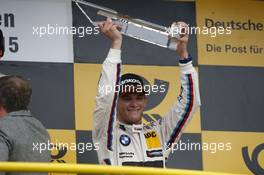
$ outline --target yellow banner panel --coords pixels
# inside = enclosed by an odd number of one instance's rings
[[[99,79],[101,71],[101,65],[99,64],[76,64],[75,62],[74,67],[74,80],[75,112],[75,120],[76,130],[92,130],[92,115],[95,108],[95,99],[97,90],[97,86]]]
[[[47,131],[49,132],[51,139],[50,146],[52,149],[52,153],[51,151],[52,157],[52,163],[77,163],[76,152],[76,140],[75,131],[73,130],[59,130],[51,129]],[[61,175],[58,173],[49,173],[49,175]],[[71,174],[67,173],[63,175],[73,175],[75,174]]]
[[[231,173],[254,174],[263,174],[264,161],[264,133],[242,132],[232,132],[210,131],[202,131],[203,167],[205,171],[228,172]]]
[[[241,66],[251,66],[264,67],[264,19],[262,14],[264,10],[263,2],[259,1],[244,0],[240,1],[230,0],[217,0],[213,1],[209,0],[196,0],[197,27],[196,30],[192,29],[192,33],[197,33],[198,57],[198,65],[218,65]]]
[[[50,144],[52,148],[52,162],[57,163],[76,163],[76,148],[75,150],[76,140],[75,131],[73,130],[59,130],[51,129],[53,130],[48,130],[51,137],[51,142]]]

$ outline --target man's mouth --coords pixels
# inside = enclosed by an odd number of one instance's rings
[[[128,109],[128,112],[131,113],[138,113],[139,111],[139,109]]]

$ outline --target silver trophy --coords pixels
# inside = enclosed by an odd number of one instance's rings
[[[180,36],[180,29],[174,22],[169,28],[139,19],[132,18],[128,16],[124,15],[121,14],[114,10],[94,4],[86,1],[80,0],[72,0],[86,17],[94,26],[98,26],[99,21],[93,21],[87,14],[80,4],[91,7],[92,8],[97,10],[97,15],[98,15],[111,18],[114,23],[119,25],[120,27],[121,25],[121,33],[127,36],[146,42],[157,45],[162,47],[171,49],[172,50],[176,50],[177,46],[177,40]]]

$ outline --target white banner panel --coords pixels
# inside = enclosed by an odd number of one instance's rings
[[[72,23],[72,18],[71,1],[69,0],[0,0],[0,27],[4,33],[6,50],[5,55],[1,60],[10,61],[21,61],[44,62],[73,62],[73,37],[67,30],[71,29]]]

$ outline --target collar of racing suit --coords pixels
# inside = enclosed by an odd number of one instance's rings
[[[142,131],[143,129],[143,124],[135,124],[131,125],[125,124],[119,121],[117,121],[117,127],[118,127],[123,130],[130,133],[137,133]]]

